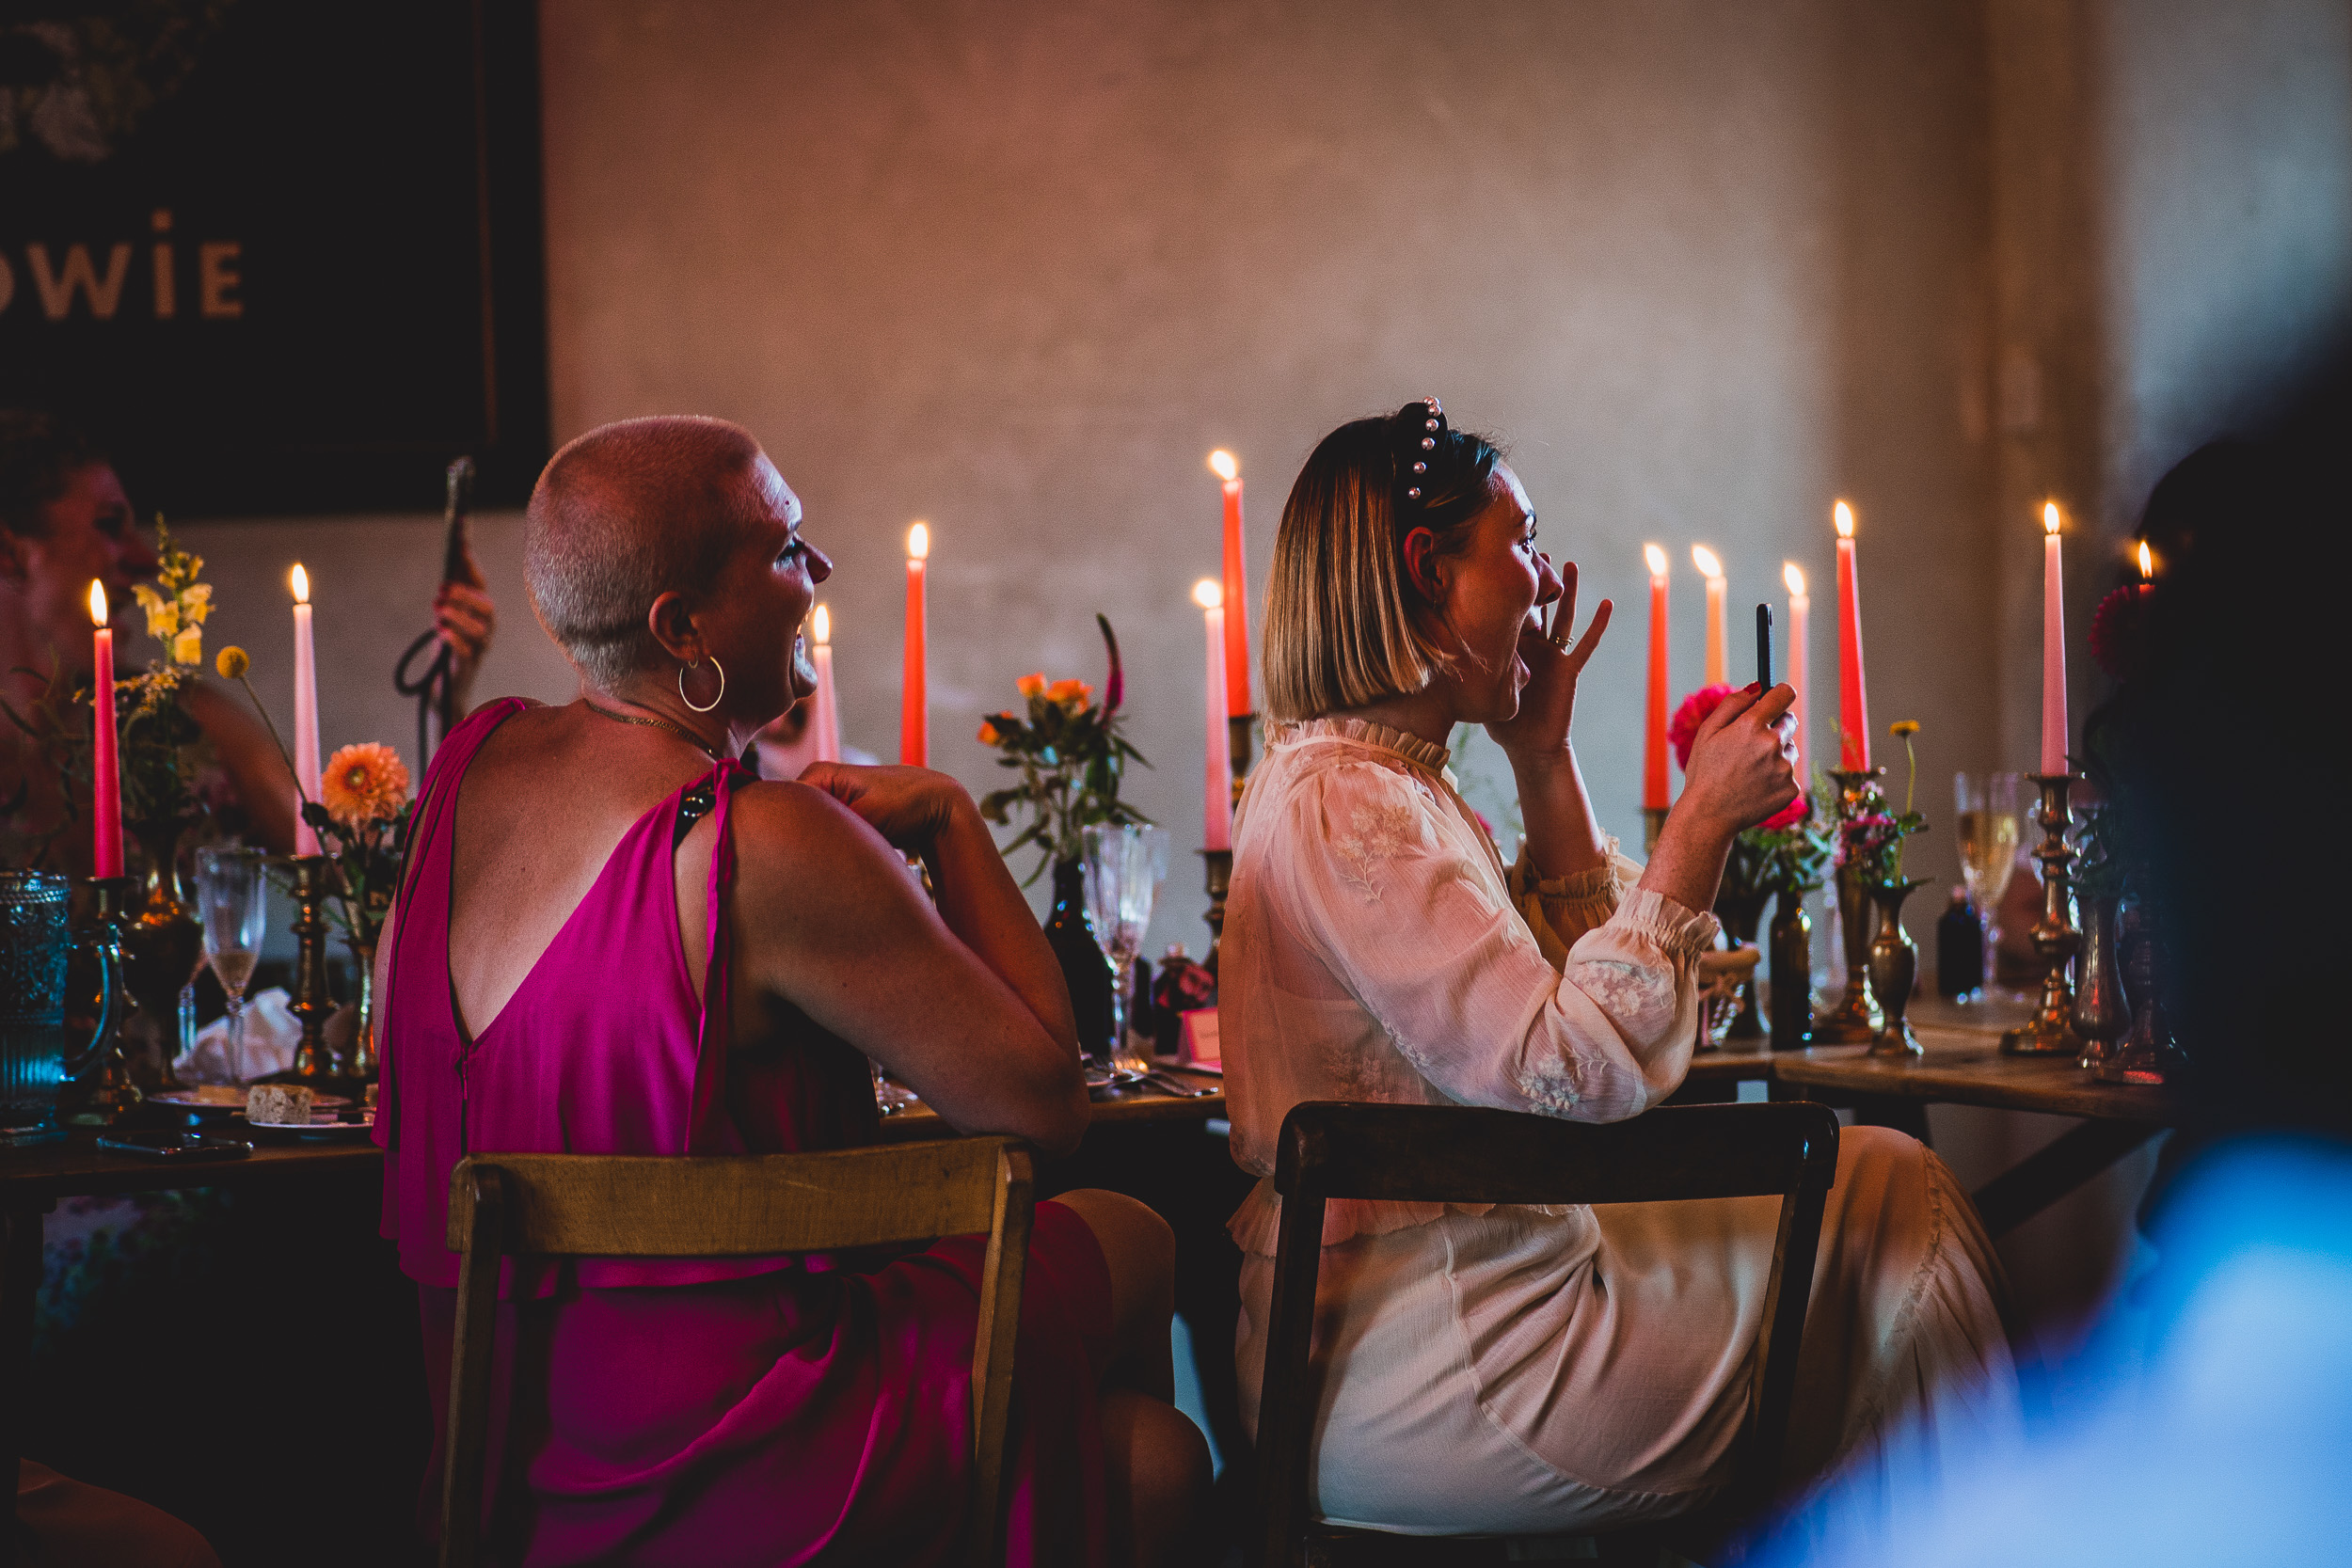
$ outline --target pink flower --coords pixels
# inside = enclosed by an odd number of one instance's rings
[[[1775,832],[1790,829],[1805,821],[1809,815],[1810,802],[1802,789],[1788,806],[1757,825],[1761,831]]]
[[[1696,734],[1713,709],[1739,689],[1721,683],[1703,687],[1684,699],[1672,717],[1667,733],[1679,768],[1687,774],[1691,755]]]

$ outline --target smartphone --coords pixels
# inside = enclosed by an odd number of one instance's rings
[[[243,1142],[184,1131],[161,1131],[101,1135],[95,1142],[101,1149],[145,1159],[194,1163],[243,1159],[250,1154],[250,1146]]]

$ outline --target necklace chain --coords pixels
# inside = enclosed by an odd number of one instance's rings
[[[722,753],[683,726],[657,716],[642,716],[620,713],[588,701],[583,696],[582,703],[591,711],[614,721],[665,730],[685,739],[716,761],[724,760]]]

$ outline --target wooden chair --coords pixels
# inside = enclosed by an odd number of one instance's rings
[[[448,1244],[462,1255],[443,1483],[441,1555],[443,1568],[468,1568],[478,1560],[498,1286],[502,1259],[511,1255],[699,1259],[836,1251],[987,1231],[971,1388],[975,1452],[962,1561],[993,1560],[1016,1338],[1034,1201],[1030,1154],[1018,1140],[990,1136],[814,1154],[693,1158],[485,1153],[461,1162],[453,1173]]]
[[[1283,1200],[1259,1420],[1258,1444],[1263,1568],[1344,1568],[1348,1565],[1477,1563],[1576,1557],[1653,1561],[1663,1542],[1657,1528],[1563,1538],[1414,1537],[1331,1527],[1311,1518],[1309,1465],[1319,1390],[1309,1354],[1327,1199],[1527,1204],[1637,1202],[1779,1195],[1779,1226],[1754,1366],[1751,1402],[1729,1487],[1711,1516],[1729,1521],[1768,1502],[1780,1464],[1825,1197],[1835,1177],[1837,1126],[1833,1111],[1806,1102],[1663,1108],[1622,1123],[1588,1124],[1488,1109],[1316,1101],[1295,1105],[1281,1127],[1275,1180]]]

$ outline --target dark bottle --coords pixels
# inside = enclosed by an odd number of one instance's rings
[[[1804,1049],[1813,1043],[1811,922],[1801,894],[1785,890],[1778,895],[1776,911],[1769,928],[1770,990],[1770,1045],[1774,1051]]]
[[[1936,990],[1941,997],[1960,1000],[1974,998],[1985,984],[1984,931],[1981,919],[1964,886],[1952,888],[1950,904],[1936,925]]]
[[[1096,940],[1087,911],[1082,865],[1075,860],[1056,863],[1053,872],[1054,902],[1043,931],[1062,969],[1070,995],[1080,1048],[1092,1061],[1106,1062],[1112,1052],[1114,974]]]

